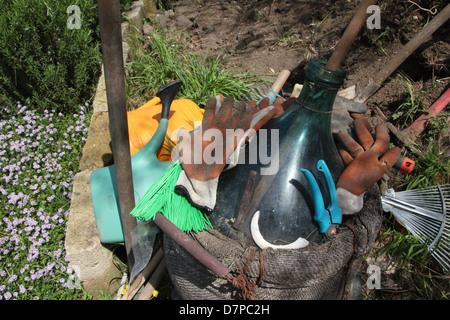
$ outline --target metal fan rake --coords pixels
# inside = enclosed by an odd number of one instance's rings
[[[389,188],[381,198],[384,211],[391,212],[400,223],[423,243],[427,245],[428,249],[432,256],[436,259],[447,273],[450,269],[450,220],[449,216],[450,202],[450,184],[397,192]]]

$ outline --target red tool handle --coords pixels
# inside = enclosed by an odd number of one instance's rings
[[[411,124],[407,129],[411,134],[418,136],[425,128],[428,119],[434,117],[446,107],[450,102],[450,89],[447,89],[445,93],[434,103],[428,109],[429,113],[422,115]]]
[[[177,243],[187,251],[195,258],[200,262],[206,267],[213,272],[219,277],[224,278],[230,271],[223,263],[213,256],[207,251],[198,243],[177,227],[170,221],[159,212],[155,215],[155,222],[161,230],[165,232]]]

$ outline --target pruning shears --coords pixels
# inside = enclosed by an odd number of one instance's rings
[[[325,178],[330,200],[330,201],[326,209],[325,207],[323,197],[316,180],[311,172],[305,169],[301,169],[305,176],[312,192],[314,206],[315,210],[314,219],[319,225],[319,231],[327,236],[330,236],[336,233],[336,229],[342,220],[342,210],[338,207],[336,188],[329,170],[324,160],[319,160],[317,164],[317,169],[322,172]]]

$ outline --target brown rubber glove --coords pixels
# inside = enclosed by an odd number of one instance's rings
[[[239,152],[241,144],[249,138],[260,128],[272,118],[276,111],[274,107],[261,104],[257,107],[255,103],[247,107],[245,103],[239,101],[235,106],[233,97],[228,97],[223,100],[223,96],[218,96],[208,99],[202,124],[199,128],[190,133],[185,130],[180,130],[178,145],[174,150],[178,155],[183,168],[175,188],[177,193],[185,196],[193,206],[210,213],[215,206],[218,177],[229,161],[235,165]],[[212,154],[211,150],[215,150],[213,159],[206,159]],[[254,108],[258,108],[257,112],[252,112]],[[214,139],[208,138],[209,133]],[[229,164],[228,168],[233,167]]]
[[[249,104],[247,108],[251,108],[252,113],[256,113],[263,109],[267,107],[272,106],[275,110],[275,113],[273,117],[278,117],[288,110],[295,103],[297,98],[296,97],[292,97],[285,100],[281,97],[276,98],[273,104],[271,105],[270,103],[270,99],[266,97],[262,99],[258,105],[256,105],[256,101],[253,100],[249,102]]]
[[[178,148],[180,152],[180,161],[185,172],[188,177],[200,181],[207,181],[216,178],[222,171],[226,165],[226,161],[238,146],[241,139],[247,134],[246,139],[252,136],[247,131],[252,128],[253,133],[257,131],[280,110],[275,107],[281,105],[281,101],[272,107],[269,106],[269,99],[265,98],[260,104],[256,106],[256,102],[251,102],[248,107],[243,101],[235,103],[233,97],[229,96],[222,101],[218,101],[218,97],[213,97],[209,98],[206,104],[205,111],[201,127],[191,134],[183,133]]]
[[[216,178],[222,171],[226,164],[226,160],[233,152],[244,134],[249,128],[252,117],[251,113],[246,111],[246,104],[243,102],[238,102],[235,106],[233,97],[230,96],[225,98],[216,114],[216,107],[218,103],[216,97],[209,98],[206,104],[205,111],[201,127],[191,133],[180,132],[180,141],[178,145],[180,159],[183,169],[188,177],[200,181],[207,181]]]
[[[348,133],[341,131],[337,134],[342,146],[339,151],[346,167],[340,176],[337,182],[336,187],[345,189],[355,195],[360,195],[370,188],[374,184],[392,167],[402,154],[397,146],[389,150],[389,133],[387,127],[383,125],[377,127],[375,133],[375,142],[370,132],[371,128],[367,121],[360,115],[351,115],[356,119],[354,123],[355,132],[359,143],[356,142]]]

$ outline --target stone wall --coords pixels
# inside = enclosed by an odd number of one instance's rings
[[[93,170],[112,164],[112,152],[110,146],[111,139],[109,131],[109,119],[104,75],[102,67],[102,75],[100,76],[93,104],[93,111],[87,139],[80,162],[80,171],[75,177],[65,242],[66,256],[85,290],[95,298],[100,298],[100,291],[107,295],[114,295],[119,285],[115,279],[120,279],[122,275],[114,261],[114,254],[111,249],[103,245],[100,240],[96,224],[90,189],[90,177]],[[156,14],[156,0],[141,0],[134,2],[130,10],[125,13],[127,19],[122,24],[122,34],[124,63],[128,58],[129,47],[127,43],[127,36],[134,31],[142,31],[144,18],[150,18]],[[78,283],[71,280],[72,284]]]

